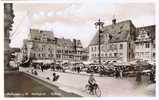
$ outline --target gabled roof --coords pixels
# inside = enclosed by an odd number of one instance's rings
[[[105,40],[105,39],[104,35],[109,34],[109,42],[118,42],[127,41],[129,40],[129,36],[131,35],[129,35],[131,30],[131,26],[133,25],[131,21],[132,20],[124,20],[126,21],[122,21],[115,24],[115,25],[113,24],[105,26],[104,27],[103,33],[101,33],[101,37],[100,41],[101,39],[101,44],[103,44]],[[92,45],[97,45],[99,40],[98,34],[100,33],[98,31],[96,34],[89,45],[89,46]]]
[[[43,37],[43,34],[45,34],[48,40],[49,39],[54,39],[54,33],[51,31],[44,30],[34,29],[30,29],[30,34],[29,34],[31,39],[35,40],[33,39],[38,38],[39,38],[39,39]]]
[[[71,48],[69,49],[74,48],[75,48],[75,43],[76,43],[76,49],[83,48],[82,44],[80,40],[75,40],[75,38],[72,42],[71,39],[60,38],[56,38],[57,40],[57,45],[62,47]],[[76,42],[75,42],[75,41],[76,41]]]
[[[73,44],[71,40],[70,39],[58,38],[57,39],[57,43],[59,46],[66,47],[68,48],[73,46]]]
[[[138,27],[136,31],[138,37],[140,31],[144,30],[143,29],[147,32],[149,37],[153,40],[155,40],[155,25],[149,25],[151,26]]]

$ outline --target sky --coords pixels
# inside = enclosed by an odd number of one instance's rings
[[[13,29],[10,36],[11,42],[10,46],[13,47],[22,47],[23,43],[23,40],[28,38],[29,30],[31,28],[33,28],[43,30],[48,30],[53,32],[55,37],[71,39],[75,38],[76,39],[80,39],[84,47],[87,47],[94,36],[97,30],[95,27],[94,23],[100,19],[103,21],[105,26],[108,25],[112,24],[112,19],[115,17],[118,23],[119,22],[125,20],[132,20],[133,24],[137,27],[139,27],[151,25],[155,24],[155,5],[152,3],[116,3],[100,2],[90,3],[85,3],[38,3],[40,4],[34,3],[28,3],[30,4],[24,3],[14,3],[13,9],[14,9],[15,16],[14,20]]]

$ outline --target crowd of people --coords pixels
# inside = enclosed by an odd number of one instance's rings
[[[136,81],[139,82],[143,81],[142,80],[142,76],[145,75],[141,72],[143,71],[137,71],[131,66],[115,66],[110,69],[99,66],[94,65],[92,66],[88,66],[86,67],[83,63],[82,65],[80,64],[69,65],[65,66],[67,65],[53,64],[45,64],[39,63],[41,64],[32,64],[32,67],[35,69],[40,69],[42,73],[43,71],[44,73],[44,70],[50,69],[54,72],[59,71],[61,72],[65,72],[66,68],[65,70],[66,67],[70,69],[66,69],[71,71],[74,72],[75,72],[79,74],[81,71],[85,71],[87,73],[96,73],[100,75],[100,74],[109,76],[110,73],[112,75],[110,76],[117,78],[121,78],[121,79],[125,77],[125,78],[129,77],[130,74],[134,74],[133,78],[134,77],[136,77]],[[148,75],[149,79],[153,84],[155,81],[155,70],[148,72],[147,77]],[[32,70],[32,74],[37,75],[39,74],[35,71],[37,70]],[[54,80],[58,79],[56,76],[56,73],[54,73],[53,76],[54,77],[56,77]],[[131,71],[133,71],[133,73],[128,73]],[[82,70],[85,68],[87,70]]]

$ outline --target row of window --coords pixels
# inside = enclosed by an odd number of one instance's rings
[[[155,53],[147,52],[136,52],[135,55],[137,57],[148,57],[148,58],[152,56],[155,57]]]
[[[34,39],[33,37],[33,40],[44,41],[50,41],[50,39],[46,37],[42,37],[42,38],[35,37]]]
[[[38,54],[34,53],[33,56],[35,58],[47,58],[54,57],[54,54],[50,54],[40,53]],[[66,55],[56,54],[56,58],[59,59],[63,58],[64,59],[69,59],[70,57],[70,59],[74,58],[75,56],[71,55]],[[76,56],[76,57],[77,58],[81,58],[81,56]]]
[[[137,46],[135,47],[140,48],[150,48],[150,43],[140,43],[135,45]]]
[[[34,53],[33,56],[35,58],[46,58],[47,56],[47,54],[43,53],[39,54],[41,53],[38,54]],[[54,57],[54,54],[48,54],[48,57]]]
[[[74,52],[76,51],[64,50],[57,50],[57,53],[65,53],[66,54],[71,53],[82,54],[83,51],[78,51]]]
[[[83,58],[81,56],[77,56],[67,55],[63,56],[65,55],[56,54],[56,58],[59,59],[74,59],[72,58],[76,59],[80,59],[79,60]]]
[[[73,56],[69,55],[66,56],[62,55],[56,54],[57,59],[62,59],[60,58],[66,59],[73,58]]]
[[[109,45],[109,49],[108,47],[109,50],[113,50],[117,49],[117,45]],[[98,46],[92,46],[91,49],[92,52],[94,52],[98,51]],[[123,44],[119,44],[119,49],[123,49]],[[103,46],[101,46],[101,50],[105,51],[103,50],[105,49],[107,49]]]
[[[64,50],[56,50],[57,53],[64,53],[68,54],[69,53],[82,54],[84,52],[82,51],[78,51],[74,52],[76,51]],[[44,45],[42,48],[37,48],[37,51],[46,51],[46,49]],[[49,52],[52,53],[54,52],[54,49],[48,48]]]
[[[72,53],[72,51],[67,50],[63,51],[65,50],[57,50],[57,53]]]
[[[101,57],[118,57],[118,55],[122,55],[122,53],[110,53],[108,54],[104,53],[106,54],[101,54]],[[96,54],[93,54],[90,56],[94,57],[98,57],[100,55]]]
[[[47,48],[43,47],[41,48],[37,47],[33,50],[37,49],[35,50],[40,51],[46,51],[47,49]],[[55,49],[48,48],[48,50],[49,51],[53,51]]]

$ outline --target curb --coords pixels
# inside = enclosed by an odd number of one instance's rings
[[[51,83],[52,81],[46,80],[46,79],[40,76],[32,75],[31,73],[28,73],[28,72],[24,72],[25,74],[29,75],[29,77],[31,77],[32,79],[35,78],[34,80],[42,81],[43,83],[45,83],[43,84],[44,86],[48,87],[49,86],[49,88],[53,90],[56,92],[58,90],[58,91],[61,91],[62,93],[57,93],[57,94],[60,94],[59,96],[62,96],[62,94],[66,93],[66,94],[69,94],[65,96],[65,95],[63,97],[71,97],[72,95],[77,95],[72,97],[81,97],[82,96],[76,93],[69,92],[65,91],[59,88],[59,86],[56,85],[56,84]],[[54,90],[56,88],[56,90]],[[45,84],[45,85],[44,84]],[[69,95],[70,95],[70,96]]]

